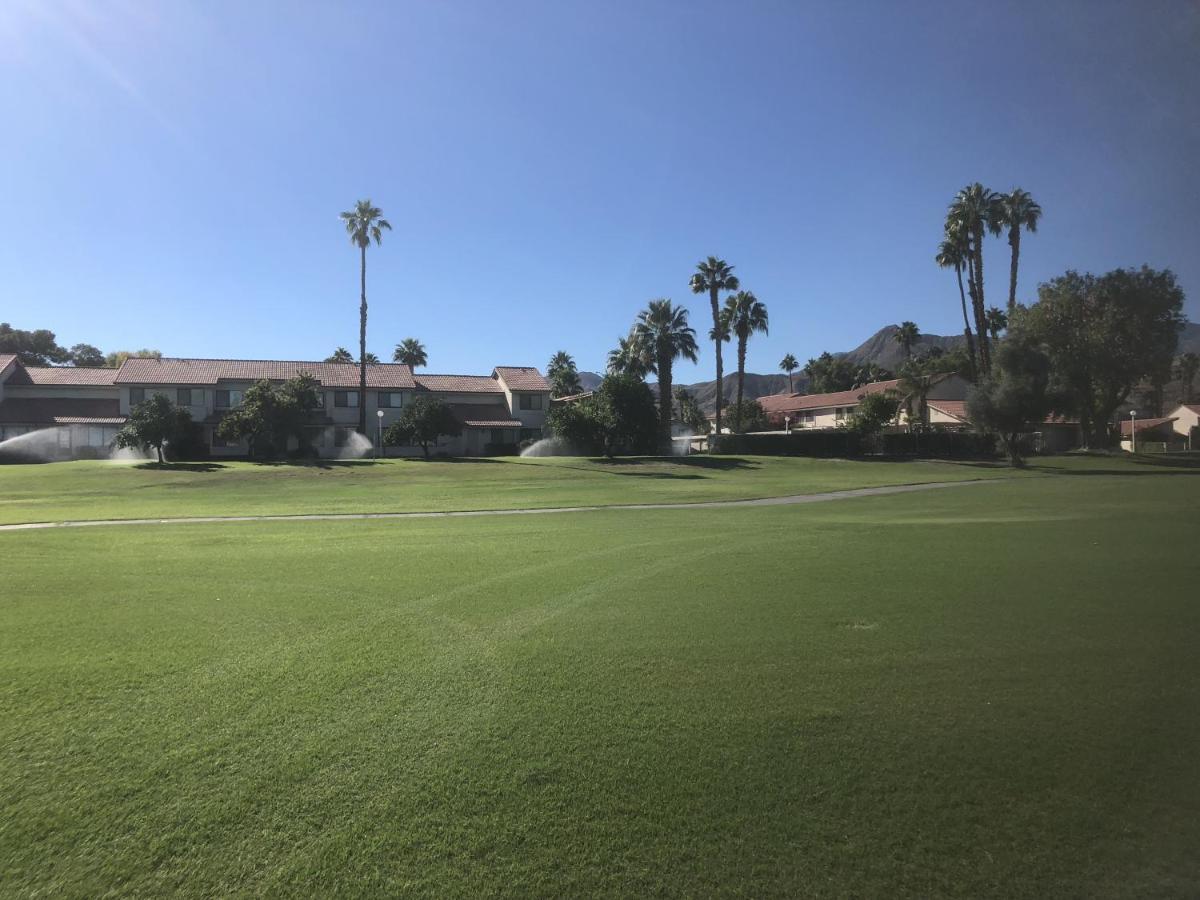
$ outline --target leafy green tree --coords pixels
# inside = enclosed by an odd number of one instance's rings
[[[78,367],[105,367],[105,357],[102,351],[93,345],[81,343],[72,346],[68,352],[71,364]]]
[[[70,352],[56,343],[55,332],[44,329],[30,331],[12,328],[9,323],[0,323],[0,354],[14,354],[24,366],[48,366],[67,362],[70,358]]]
[[[164,446],[185,436],[193,424],[189,410],[174,405],[164,394],[157,393],[133,406],[125,425],[116,433],[115,444],[122,448],[135,448],[146,451],[153,447],[157,454],[157,460],[160,464],[165,461]]]
[[[796,357],[792,354],[788,352],[779,364],[780,369],[786,373],[788,378],[788,394],[794,394],[793,372],[800,367]]]
[[[1012,466],[1017,467],[1024,465],[1020,445],[1021,435],[1043,421],[1056,405],[1051,386],[1051,360],[1027,335],[1017,332],[997,344],[995,363],[993,370],[969,391],[967,401],[968,417],[978,430],[1000,434]]]
[[[632,329],[628,336],[619,338],[617,347],[608,353],[607,370],[610,375],[627,375],[644,380],[653,368],[653,363],[648,349]]]
[[[873,362],[868,362],[858,366],[855,372],[853,388],[881,381],[889,380],[895,377],[892,372]]]
[[[1001,234],[1002,213],[999,195],[977,182],[959,191],[949,208],[945,229],[947,235],[961,235],[966,245],[969,292],[971,296],[978,347],[980,372],[986,373],[990,366],[990,347],[985,322],[985,310],[983,249],[984,233]]]
[[[549,432],[582,454],[601,453],[610,457],[619,454],[641,454],[654,452],[659,429],[659,409],[653,393],[644,381],[632,375],[607,375],[592,396],[573,402],[554,405],[547,416],[546,425]]]
[[[400,415],[383,433],[384,446],[420,445],[425,457],[429,459],[429,444],[435,444],[440,436],[459,436],[462,432],[462,425],[445,402],[436,397],[420,396],[404,409]]]
[[[552,396],[557,397],[571,396],[583,392],[576,363],[571,355],[564,351],[558,351],[552,357],[547,366],[547,377],[550,383]]]
[[[1027,193],[1018,187],[1007,193],[999,195],[997,223],[1000,227],[1008,229],[1008,242],[1011,248],[1010,267],[1010,281],[1007,311],[1011,314],[1016,306],[1016,291],[1021,233],[1022,228],[1032,233],[1036,232],[1038,223],[1042,215],[1042,207]]]
[[[303,373],[277,387],[266,379],[260,380],[246,390],[241,405],[225,414],[217,428],[218,435],[229,441],[247,440],[252,457],[271,458],[287,453],[289,440],[295,437],[303,454],[309,450],[309,430],[313,424],[312,413],[317,409],[319,382],[310,375]]]
[[[678,420],[695,434],[707,434],[709,429],[709,420],[693,395],[684,386],[679,386],[674,389],[674,395],[678,410]]]
[[[1118,269],[1101,276],[1071,271],[1040,286],[1038,303],[1019,313],[1014,326],[1021,328],[1049,354],[1062,412],[1078,413],[1086,446],[1094,448],[1108,446],[1108,422],[1136,384],[1159,369],[1163,360],[1173,358],[1185,320],[1182,314],[1184,296],[1171,270],[1155,270],[1145,266],[1138,269]]]
[[[765,306],[753,293],[746,291],[739,291],[727,299],[721,315],[731,334],[737,337],[737,396],[732,428],[736,432],[742,432],[742,425],[739,415],[743,405],[746,350],[749,338],[755,333],[768,334],[768,313]]]
[[[809,360],[803,371],[810,380],[810,393],[826,393],[849,390],[856,384],[859,369],[843,356],[835,356],[826,351],[816,358]]]
[[[1192,403],[1194,395],[1193,391],[1195,379],[1200,370],[1200,356],[1193,352],[1186,352],[1178,357],[1175,363],[1174,372],[1175,377],[1181,382],[1181,403]]]
[[[964,335],[971,366],[963,373],[970,377],[974,375],[976,354],[975,341],[968,314],[962,276],[968,253],[967,242],[963,230],[955,220],[947,223],[946,233],[935,258],[936,265],[943,268],[951,268],[955,270],[960,296],[961,309],[964,323]]]
[[[418,339],[409,337],[404,339],[394,347],[393,362],[404,364],[414,370],[419,367],[424,367],[428,364],[426,348]]]
[[[634,329],[637,339],[650,350],[658,380],[660,415],[660,438],[663,449],[668,451],[671,445],[672,371],[674,361],[681,357],[696,362],[698,353],[695,332],[688,324],[688,311],[683,307],[673,305],[669,299],[661,298],[650,301],[646,309],[639,313]]]
[[[757,400],[745,400],[730,404],[728,412],[733,421],[741,423],[741,432],[753,432],[767,430],[770,426],[767,415]]]
[[[340,363],[347,364],[355,362],[354,356],[348,349],[339,346],[331,355],[323,361],[327,363]]]
[[[849,428],[860,434],[877,434],[887,425],[895,420],[898,410],[898,401],[893,393],[877,391],[863,396],[850,418]]]
[[[693,294],[708,294],[710,301],[712,320],[712,329],[709,334],[715,345],[716,369],[715,428],[717,434],[721,433],[723,420],[722,411],[724,400],[721,312],[719,302],[719,294],[724,291],[735,292],[741,287],[738,277],[733,274],[734,267],[714,256],[710,256],[696,265],[696,271],[691,277],[689,284]]]
[[[359,398],[366,398],[366,367],[370,361],[366,347],[367,309],[366,278],[366,252],[372,240],[377,246],[381,244],[382,230],[391,230],[391,225],[383,216],[383,212],[368,199],[357,201],[354,209],[340,214],[351,243],[360,249],[360,279],[361,291],[360,314],[360,346],[359,363],[360,371]],[[366,434],[366,405],[363,401],[359,406],[359,432]]]
[[[968,355],[965,348],[955,347],[948,350],[940,347],[931,347],[923,353],[915,357],[907,363],[902,368],[910,371],[928,375],[934,375],[954,373],[969,375],[972,369],[972,360]]]
[[[893,334],[893,339],[900,344],[903,350],[906,360],[912,359],[912,347],[917,343],[920,337],[920,331],[918,326],[912,321],[904,321]]]
[[[129,351],[122,350],[110,352],[105,357],[104,366],[108,368],[120,368],[127,359],[134,358],[140,358],[161,359],[162,355],[161,351],[153,349],[144,349]]]

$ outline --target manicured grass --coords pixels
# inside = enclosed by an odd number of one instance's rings
[[[960,480],[1010,475],[1006,468],[988,465],[929,462],[888,463],[761,457],[701,457],[675,460],[652,458],[610,461],[583,459],[483,459],[429,462],[408,460],[330,462],[317,465],[270,465],[236,462],[167,466],[82,462],[0,467],[0,523],[119,518],[308,513],[428,511],[674,502],[751,498],[906,483]]]
[[[1197,469],[1072,462],[1065,475],[800,507],[595,512],[538,517],[339,523],[253,523],[0,533],[0,893],[15,896],[181,895],[670,896],[1191,896],[1200,882],[1200,633]]]

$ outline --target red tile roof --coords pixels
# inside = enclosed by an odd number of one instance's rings
[[[844,406],[855,406],[867,394],[877,393],[898,389],[899,379],[893,379],[864,385],[851,390],[824,394],[786,394],[772,395],[758,398],[758,401],[767,414],[782,414],[795,411]]]
[[[1200,404],[1181,404],[1181,406],[1195,413],[1200,414]]]
[[[464,426],[473,427],[514,428],[521,427],[522,423],[513,417],[505,404],[450,404],[451,409],[455,416]]]
[[[430,391],[454,393],[491,393],[502,394],[502,388],[497,380],[489,376],[421,374],[413,375],[417,388]]]
[[[3,372],[7,368],[9,364],[13,363],[18,357],[14,354],[0,354],[0,372]]]
[[[1176,421],[1176,417],[1161,417],[1157,418],[1136,419],[1136,430],[1139,434],[1145,431],[1151,431],[1172,423]],[[1121,435],[1126,437],[1130,435],[1133,422],[1128,419],[1124,419],[1119,422]]]
[[[35,398],[9,398],[0,403],[0,422],[23,424],[122,424],[125,420],[119,410],[119,401],[115,399]]]
[[[550,386],[547,380],[536,367],[519,367],[499,366],[494,369],[494,374],[504,381],[510,390],[527,391],[548,391]]]
[[[359,383],[359,368],[357,364],[295,361],[166,358],[129,358],[122,366],[116,379],[117,384],[203,384],[214,385],[221,381],[253,381],[264,379],[283,381],[302,373],[310,374],[326,387],[355,388]],[[410,368],[402,364],[381,363],[367,365],[367,386],[373,388],[411,389],[416,387]]]
[[[41,367],[19,366],[6,383],[13,385],[97,386],[112,386],[115,382],[118,370],[113,368],[63,367]]]
[[[962,400],[956,400],[928,399],[927,404],[930,409],[936,410],[964,422],[968,421],[966,409],[966,402]]]

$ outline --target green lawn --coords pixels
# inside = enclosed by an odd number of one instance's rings
[[[0,894],[11,896],[425,895],[430,896],[1194,896],[1200,886],[1200,605],[1200,469],[1091,460],[1056,464],[1049,475],[952,490],[785,507],[573,513],[546,517],[200,525],[0,533]]]
[[[307,465],[277,465],[236,462],[167,466],[83,462],[0,466],[0,523],[117,518],[306,513],[428,511],[674,502],[752,498],[907,483],[962,480],[1010,475],[1006,467],[961,463],[917,462],[892,463],[759,457],[698,457],[674,460],[653,458],[611,461],[582,459],[483,459],[426,462],[419,460],[349,461]]]

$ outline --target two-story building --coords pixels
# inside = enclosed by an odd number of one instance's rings
[[[782,394],[760,397],[758,402],[773,423],[781,427],[785,422],[792,429],[841,427],[847,424],[863,397],[876,393],[894,394],[900,401],[902,392],[898,378],[863,385],[851,390],[819,394]],[[934,410],[934,402],[940,400],[964,402],[970,383],[957,374],[946,374],[932,377],[927,396],[927,408],[921,414],[929,423],[940,423]],[[904,416],[902,411],[898,416],[902,420]]]
[[[134,405],[158,393],[191,413],[213,457],[246,456],[247,445],[224,441],[216,432],[222,417],[241,404],[246,391],[260,379],[280,383],[305,372],[317,379],[319,406],[312,419],[311,442],[322,456],[334,457],[362,449],[364,438],[355,438],[361,406],[366,406],[369,443],[373,443],[417,396],[435,396],[447,403],[462,426],[462,435],[440,439],[436,451],[450,455],[483,455],[510,449],[522,441],[540,439],[550,401],[549,383],[536,368],[499,366],[488,376],[415,374],[403,364],[369,364],[366,393],[360,397],[358,365],[349,363],[178,358],[130,358],[118,369],[24,367],[13,357],[0,357],[0,440],[37,429],[56,428],[61,456],[93,455],[83,447],[106,449]],[[422,451],[414,447],[389,447],[387,455],[414,455]]]

